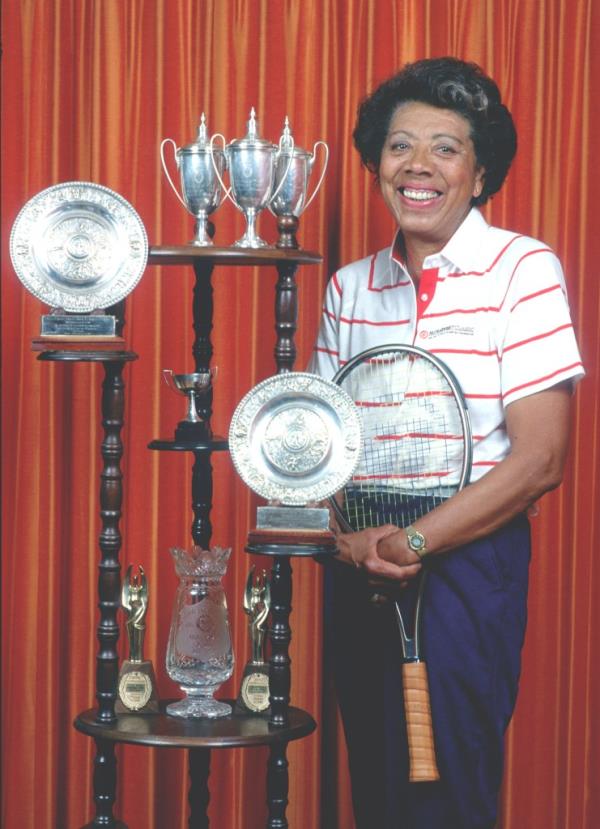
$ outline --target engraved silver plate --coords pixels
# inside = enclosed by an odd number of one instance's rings
[[[233,415],[229,433],[229,447],[234,464],[240,476],[251,489],[269,501],[291,506],[299,506],[324,499],[334,494],[350,479],[359,460],[362,438],[360,417],[350,396],[334,383],[311,373],[292,372],[271,377],[257,385],[242,399]]]
[[[148,243],[145,228],[133,207],[117,193],[103,186],[85,182],[67,182],[50,187],[34,196],[20,211],[11,231],[10,248],[12,262],[19,279],[34,296],[53,308],[59,308],[69,312],[86,313],[111,306],[129,294],[142,276],[147,261]]]

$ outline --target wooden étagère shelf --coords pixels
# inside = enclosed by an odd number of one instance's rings
[[[88,828],[127,829],[113,814],[117,781],[115,744],[126,743],[158,748],[180,748],[189,749],[189,826],[200,829],[208,827],[210,753],[211,749],[269,745],[267,772],[268,829],[285,829],[288,788],[287,743],[308,736],[317,725],[307,712],[289,705],[291,680],[289,652],[292,585],[291,557],[309,557],[320,551],[309,546],[269,545],[247,548],[249,552],[264,553],[272,557],[270,646],[270,712],[260,715],[235,713],[219,720],[188,721],[165,715],[166,700],[160,702],[160,714],[116,714],[115,709],[119,668],[117,646],[120,631],[117,616],[120,600],[120,572],[122,476],[120,465],[123,450],[120,435],[123,424],[124,400],[123,367],[137,359],[137,354],[122,347],[124,302],[111,309],[119,317],[119,340],[111,350],[84,343],[62,347],[61,342],[49,344],[37,357],[44,362],[80,363],[91,362],[103,364],[102,409],[103,438],[101,448],[104,465],[100,478],[100,516],[102,523],[98,586],[100,621],[97,631],[96,690],[97,707],[81,712],[74,720],[75,729],[95,739],[94,798],[96,813]],[[297,319],[297,290],[295,277],[298,266],[320,264],[321,255],[299,249],[258,249],[182,246],[150,246],[148,266],[191,265],[195,276],[192,306],[194,337],[192,352],[195,373],[209,370],[212,356],[213,300],[212,274],[215,266],[271,266],[277,270],[274,307],[275,353],[276,373],[292,371],[296,354],[294,342]],[[195,399],[199,416],[207,425],[209,437],[189,442],[166,436],[149,442],[150,450],[193,453],[194,457],[191,485],[193,518],[191,533],[193,543],[208,549],[212,533],[210,518],[213,497],[211,454],[228,450],[227,438],[211,434],[212,393],[211,389]]]

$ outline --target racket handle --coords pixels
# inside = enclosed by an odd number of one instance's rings
[[[410,765],[410,782],[424,782],[435,781],[440,779],[436,761],[426,664],[422,662],[403,663],[403,685]]]

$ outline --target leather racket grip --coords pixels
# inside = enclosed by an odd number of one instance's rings
[[[403,663],[403,681],[405,712],[407,728],[410,765],[410,782],[423,782],[438,781],[440,777],[436,762],[428,682],[425,662]]]

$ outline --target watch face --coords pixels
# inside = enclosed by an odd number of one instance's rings
[[[422,550],[425,546],[425,541],[424,536],[420,533],[416,532],[408,537],[408,542],[409,546],[413,551],[418,552]]]

